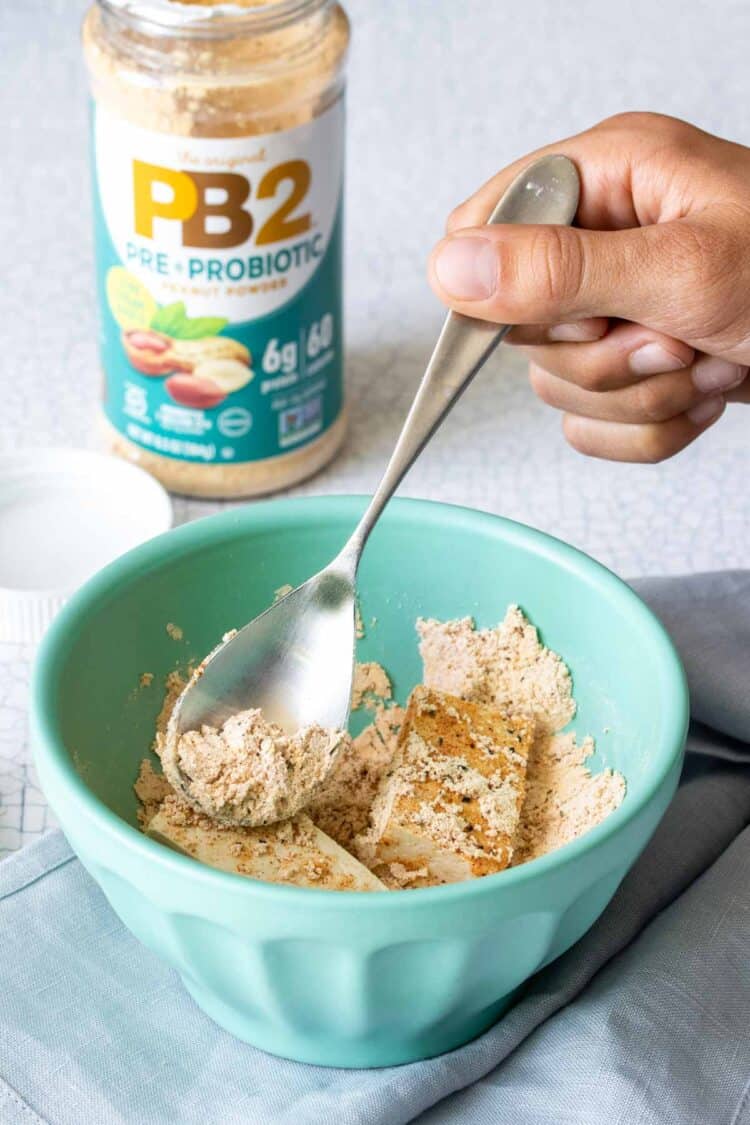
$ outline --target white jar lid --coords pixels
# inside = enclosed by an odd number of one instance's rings
[[[112,456],[74,449],[40,449],[0,455],[0,641],[35,643],[68,597],[97,570],[134,546],[171,527],[172,511],[169,496],[160,484],[140,468]]]

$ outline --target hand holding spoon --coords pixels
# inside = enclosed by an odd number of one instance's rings
[[[355,582],[360,557],[372,529],[400,482],[467,386],[510,328],[449,312],[380,485],[352,535],[334,561],[214,649],[178,699],[168,725],[162,764],[168,780],[191,804],[201,807],[178,753],[179,738],[206,726],[219,729],[228,718],[250,708],[259,708],[264,718],[291,736],[310,727],[340,733],[348,724],[353,678],[355,638]],[[525,168],[508,187],[488,222],[570,225],[577,210],[580,184],[574,163],[562,155],[545,156]],[[255,824],[264,822],[246,805],[241,809],[204,810],[228,823]],[[292,815],[307,804],[314,793],[296,784],[293,801],[285,806],[285,815]],[[333,759],[332,741],[311,740]]]

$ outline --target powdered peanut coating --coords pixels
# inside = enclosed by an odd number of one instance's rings
[[[355,665],[351,706],[353,710],[357,710],[364,706],[370,710],[375,710],[379,704],[391,699],[392,695],[391,683],[387,674],[381,665],[375,662],[364,662]]]
[[[494,629],[476,630],[470,617],[444,623],[421,619],[417,622],[425,685],[471,700],[529,714],[543,730],[556,731],[566,725],[575,713],[570,673],[560,657],[540,643],[536,629],[516,606],[510,606],[503,621]]]
[[[169,752],[162,760],[169,780],[175,764],[187,799],[209,816],[221,823],[264,825],[287,819],[309,803],[318,791],[348,736],[342,732],[328,730],[317,724],[310,725],[291,735],[264,718],[259,709],[248,709],[231,716],[220,729],[205,725],[199,730],[186,731],[177,740],[174,759]]]
[[[626,792],[625,779],[617,772],[608,768],[592,775],[585,762],[594,751],[593,739],[585,737],[579,742],[573,732],[539,736],[531,750],[528,767],[526,793],[517,835],[513,864],[518,865],[548,853],[581,836],[600,823],[621,804]]]
[[[344,746],[330,774],[307,811],[315,823],[342,846],[356,853],[354,840],[368,828],[371,809],[379,783],[393,760],[404,715],[403,709],[391,702],[391,685],[387,674],[380,664],[371,662],[356,664],[352,705],[354,710],[363,706],[374,713],[373,720],[359,735]]]

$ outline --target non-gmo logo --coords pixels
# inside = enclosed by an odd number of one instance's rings
[[[243,407],[231,407],[222,411],[218,416],[216,424],[221,434],[228,438],[240,438],[246,435],[252,427],[252,414]]]

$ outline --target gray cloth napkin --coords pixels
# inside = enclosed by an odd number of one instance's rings
[[[399,1125],[420,1116],[421,1125],[460,1121],[516,1125],[750,1125],[750,812],[750,674],[750,574],[724,573],[635,583],[674,635],[689,671],[695,719],[683,782],[661,826],[599,922],[571,951],[535,977],[521,1000],[499,1024],[473,1043],[436,1060],[378,1071],[328,1070],[277,1060],[235,1040],[211,1023],[189,999],[175,974],[129,936],[58,832],[0,863],[0,1121],[9,1125],[120,1125],[234,1125]]]

